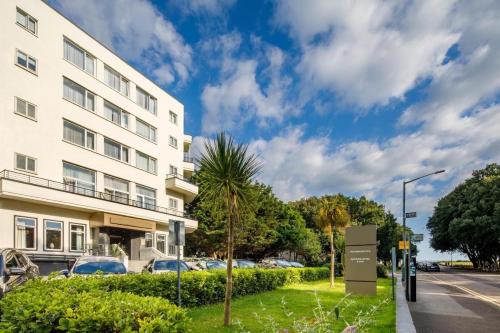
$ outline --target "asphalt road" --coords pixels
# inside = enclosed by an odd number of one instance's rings
[[[452,270],[441,266],[442,272],[434,273],[417,272],[417,302],[408,303],[414,324],[418,333],[441,333],[500,332],[500,274],[477,273]]]

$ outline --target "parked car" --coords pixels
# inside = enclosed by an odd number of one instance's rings
[[[236,267],[239,268],[254,268],[256,267],[256,263],[255,262],[251,260],[241,259],[237,259],[233,261],[236,263]]]
[[[293,266],[287,260],[276,258],[267,258],[269,259],[265,259],[260,262],[260,266],[266,268],[289,268]]]
[[[39,267],[33,263],[31,261],[24,253],[15,249],[7,248],[5,249],[0,249],[0,298],[2,298],[4,294],[9,291],[15,286],[22,284],[29,280],[39,276]]]
[[[289,262],[291,266],[291,267],[298,268],[303,268],[306,267],[302,264],[298,262],[293,261],[289,261]]]
[[[95,274],[99,272],[105,275],[120,274],[127,274],[127,270],[123,263],[119,259],[114,257],[100,256],[83,256],[78,258],[70,270],[64,270],[60,272],[67,277],[78,275],[88,275]]]
[[[207,261],[206,262],[206,266],[208,270],[221,269],[227,269],[227,264],[225,261],[219,260],[209,260]]]
[[[426,267],[426,271],[431,272],[440,272],[440,268],[438,264],[435,262],[431,262],[433,263],[429,263]]]
[[[173,259],[155,258],[157,259],[151,259],[145,267],[144,266],[143,272],[148,272],[154,274],[168,273],[173,272],[177,272],[177,260]],[[187,264],[187,263],[181,260],[179,261],[180,267],[180,272],[192,270]]]

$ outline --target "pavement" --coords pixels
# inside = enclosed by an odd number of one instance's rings
[[[417,272],[417,302],[410,302],[408,305],[417,333],[441,333],[500,332],[500,274],[493,274],[462,271],[441,267],[442,271],[429,273]]]
[[[404,287],[401,282],[401,274],[397,274],[396,289],[396,333],[417,333],[409,310],[408,304],[405,297]]]

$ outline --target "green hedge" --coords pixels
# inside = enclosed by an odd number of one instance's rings
[[[126,292],[142,296],[151,296],[160,297],[176,303],[177,299],[177,274],[143,274],[131,274],[119,276],[108,276],[76,277],[68,279],[57,279],[41,282],[29,282],[21,288],[28,288],[39,283],[44,283],[49,288],[65,289],[74,292],[80,292],[92,290],[117,291]],[[328,268],[317,268],[269,269],[237,269],[233,271],[233,297],[243,296],[276,289],[282,286],[294,283],[324,279],[328,278],[329,274]],[[181,275],[181,288],[182,306],[191,307],[223,302],[225,293],[226,273],[223,269],[219,271],[185,272]]]
[[[103,290],[77,291],[78,288],[66,288],[67,286],[56,286],[55,281],[48,284],[44,281],[38,280],[30,283],[26,286],[9,293],[0,301],[1,313],[0,331],[5,332],[185,332],[188,319],[184,310],[160,298],[154,297],[145,297],[117,291],[107,292]]]

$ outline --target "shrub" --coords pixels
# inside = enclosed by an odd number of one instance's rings
[[[71,293],[95,290],[99,291],[117,291],[126,292],[142,296],[154,296],[163,298],[175,303],[177,302],[177,274],[131,274],[119,276],[101,276],[75,277],[68,279],[54,279],[46,281],[29,281],[18,290],[28,289],[43,284],[50,288],[60,289]],[[328,268],[261,269],[256,269],[234,269],[233,274],[233,297],[249,295],[272,290],[285,285],[306,281],[311,281],[328,278]],[[225,294],[226,272],[222,271],[185,272],[181,276],[181,292],[182,306],[192,307],[222,302]]]
[[[388,276],[388,270],[386,266],[382,264],[377,264],[377,277],[382,278],[387,278]]]
[[[59,286],[53,282],[49,283],[39,280],[28,283],[29,287],[23,287],[9,293],[0,301],[0,305],[2,310],[0,328],[1,332],[156,332],[185,332],[188,318],[183,310],[163,299],[155,297],[144,297],[118,291],[109,292],[93,289],[81,292],[76,288],[71,288],[67,285]]]

